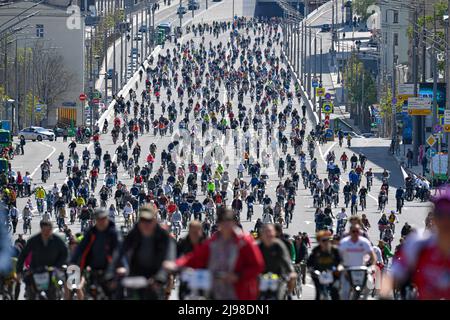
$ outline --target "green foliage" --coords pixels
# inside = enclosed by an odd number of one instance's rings
[[[373,104],[377,102],[377,90],[375,81],[373,78],[372,74],[365,69],[363,63],[358,59],[356,55],[353,55],[349,60],[346,69],[344,73],[344,81],[345,85],[348,90],[349,97],[349,101],[353,104],[359,103],[363,101],[362,93],[364,92],[364,102],[367,106]],[[364,75],[364,82],[363,80]]]
[[[4,101],[10,99],[10,98],[6,93],[4,86],[0,85],[0,101]]]
[[[353,10],[354,10],[356,14],[360,16],[365,20],[372,14],[367,12],[367,11],[370,6],[376,4],[376,0],[353,0],[352,3]]]

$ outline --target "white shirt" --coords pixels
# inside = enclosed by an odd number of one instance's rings
[[[343,260],[343,265],[347,267],[361,266],[365,265],[365,256],[372,253],[373,251],[371,243],[365,238],[360,235],[358,241],[354,242],[352,241],[350,235],[341,240],[339,247],[339,250]]]
[[[381,249],[377,246],[373,246],[372,248],[376,256],[377,260],[377,262],[383,262],[382,254]]]
[[[337,218],[338,220],[347,219],[348,216],[346,212],[344,211],[345,212],[340,211],[337,215]]]

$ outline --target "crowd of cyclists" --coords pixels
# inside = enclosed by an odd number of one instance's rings
[[[46,190],[42,185],[33,183],[29,172],[7,177],[2,199],[6,208],[5,224],[14,235],[21,215],[24,235],[31,235],[32,212],[36,206],[40,222],[40,231],[26,240],[20,234],[13,246],[13,272],[1,277],[1,296],[18,300],[23,282],[25,299],[168,299],[177,287],[179,299],[288,299],[301,297],[308,273],[316,288],[316,299],[355,299],[394,294],[395,298],[449,298],[448,285],[443,289],[429,282],[429,276],[401,273],[417,266],[408,238],[418,238],[418,231],[406,223],[397,231],[396,224],[405,201],[431,199],[429,187],[424,179],[407,177],[404,188],[395,189],[396,210],[389,211],[389,171],[383,170],[378,198],[379,220],[379,240],[367,235],[371,227],[367,214],[367,196],[374,188],[374,174],[364,154],[326,153],[326,178],[318,169],[317,146],[325,143],[325,127],[320,124],[312,128],[306,117],[306,106],[302,106],[299,88],[287,68],[281,50],[283,46],[280,19],[255,19],[239,18],[231,22],[192,25],[187,32],[189,40],[171,45],[139,71],[140,79],[126,96],[115,97],[113,116],[88,134],[93,147],[78,148],[85,142],[83,133],[68,144],[68,152],[58,155],[58,170],[66,175],[65,182]],[[423,244],[424,254],[441,253],[441,244],[448,235],[448,210],[438,209],[450,200],[447,192],[435,199],[436,209],[429,219],[427,229],[438,231],[426,240],[413,240]],[[297,194],[300,188],[309,189],[314,209],[315,237],[303,232],[291,237],[286,231],[293,229],[294,215],[301,215]],[[52,164],[46,159],[41,166],[41,178],[43,185],[50,177]],[[259,204],[263,211],[249,234],[242,226],[244,222],[252,222]],[[102,140],[110,134],[116,152],[110,154]],[[345,138],[351,146],[351,137],[338,130],[337,135],[341,147]],[[17,197],[29,198],[24,209],[17,208]],[[272,197],[269,183],[274,177],[280,179]],[[420,255],[419,265],[431,269],[430,262]],[[145,139],[151,140],[148,150],[141,148]],[[399,245],[392,247],[395,233],[401,241]],[[380,292],[382,279],[389,290]],[[206,42],[205,37],[214,34],[214,41]],[[155,141],[168,142],[165,149]],[[79,221],[80,232],[72,231]],[[420,276],[419,284],[410,280]],[[318,244],[312,248],[314,238]]]

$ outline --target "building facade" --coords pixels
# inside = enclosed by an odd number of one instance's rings
[[[13,18],[18,16],[22,18],[33,12],[39,12],[30,18],[25,20],[15,27],[24,26],[22,39],[26,39],[18,41],[18,46],[30,48],[40,45],[47,50],[55,51],[57,54],[62,56],[64,64],[71,76],[70,86],[68,90],[57,98],[53,105],[48,106],[48,118],[44,123],[50,127],[58,123],[58,109],[71,109],[76,115],[76,125],[82,125],[82,106],[79,100],[80,93],[84,92],[85,38],[85,33],[84,18],[72,10],[70,10],[72,2],[69,0],[47,0],[46,2],[31,8],[35,3],[30,1],[19,1],[6,6],[2,6],[0,13],[0,25]]]

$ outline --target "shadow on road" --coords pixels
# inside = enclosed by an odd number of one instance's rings
[[[366,164],[366,171],[371,167],[371,163],[382,168],[390,172],[389,185],[390,186],[395,188],[404,187],[404,180],[402,172],[399,165],[394,157],[390,154],[388,146],[353,146],[349,148],[353,153],[348,154],[349,159],[354,152],[357,156],[362,153],[369,159],[369,164]],[[375,179],[382,181],[382,173],[377,172],[375,175]],[[367,139],[369,145],[372,139]]]

